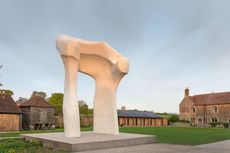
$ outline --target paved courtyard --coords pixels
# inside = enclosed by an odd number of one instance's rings
[[[160,144],[156,143],[154,144],[140,145],[127,147],[113,148],[111,149],[97,150],[90,151],[80,152],[77,153],[230,153],[230,140],[225,140],[227,141],[224,141],[213,143],[195,146],[186,146],[180,145],[164,144]]]

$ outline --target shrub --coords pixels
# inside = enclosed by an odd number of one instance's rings
[[[170,116],[168,120],[168,121],[172,123],[180,121],[179,120],[179,119],[178,115],[173,114],[173,115]]]
[[[228,123],[224,123],[223,122],[224,128],[229,128],[229,124]]]
[[[218,123],[208,123],[213,127],[217,127],[217,125],[223,125],[224,128],[228,128],[228,123],[222,123],[216,122]]]

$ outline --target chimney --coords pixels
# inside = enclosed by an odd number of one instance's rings
[[[185,97],[189,97],[189,88],[186,88],[185,91]]]
[[[126,108],[127,107],[123,106],[122,105],[121,110],[125,111],[123,110],[126,110]]]

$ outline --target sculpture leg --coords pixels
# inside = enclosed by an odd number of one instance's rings
[[[93,131],[96,133],[115,134],[119,134],[118,123],[117,111],[116,102],[116,93],[117,85],[113,83],[115,82],[109,81],[96,81],[96,88],[94,102],[94,121],[93,119],[94,124]]]
[[[66,137],[80,137],[80,125],[79,110],[77,97],[77,93],[76,82],[78,70],[78,60],[72,57],[62,57],[64,65],[65,65],[65,85],[64,92],[63,109],[64,129],[65,138]]]

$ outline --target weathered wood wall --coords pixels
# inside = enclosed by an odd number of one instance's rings
[[[40,129],[44,128],[47,129],[51,128],[54,124],[54,110],[53,108],[49,108],[33,107],[21,107],[23,118],[22,117],[23,123],[23,129]]]
[[[18,114],[0,114],[0,132],[11,131],[19,131],[20,129],[20,115]]]

